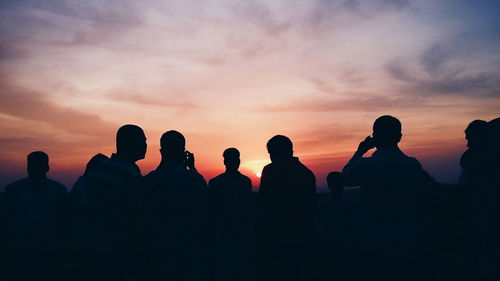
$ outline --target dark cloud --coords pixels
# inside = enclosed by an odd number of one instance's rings
[[[386,72],[394,79],[406,82],[412,82],[415,80],[408,72],[400,60],[396,59],[394,59],[394,60],[388,63],[384,66]]]
[[[350,26],[382,16],[387,13],[393,12],[397,12],[412,6],[409,0],[378,0],[372,1],[346,0],[316,0],[307,18],[311,27],[316,28],[326,29],[325,31],[334,27]]]
[[[423,66],[425,71],[430,75],[435,75],[440,74],[443,70],[444,65],[450,58],[451,54],[450,51],[452,50],[446,48],[439,44],[437,44],[425,50],[421,57],[421,62]]]
[[[495,73],[480,73],[476,75],[462,75],[458,73],[445,76],[445,77],[437,80],[425,81],[419,81],[414,86],[414,91],[429,95],[440,94],[448,94],[469,95],[477,97],[479,96],[494,97],[500,97],[500,76]]]
[[[472,96],[477,97],[498,97],[500,94],[500,70],[493,72],[488,72],[468,73],[464,70],[460,70],[453,72],[446,72],[442,69],[442,65],[446,60],[446,58],[440,59],[438,54],[440,50],[434,48],[424,56],[422,60],[424,69],[430,74],[434,74],[427,79],[419,78],[415,75],[410,73],[406,65],[399,60],[393,60],[385,65],[385,69],[389,76],[398,81],[407,82],[399,91],[407,96],[410,95],[424,96],[447,95]]]

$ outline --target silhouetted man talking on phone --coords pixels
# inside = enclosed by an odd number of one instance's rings
[[[373,125],[373,137],[368,136],[365,140],[360,143],[358,149],[342,171],[342,182],[348,186],[361,186],[362,219],[360,249],[362,253],[363,273],[367,277],[379,280],[412,280],[417,277],[416,265],[417,261],[417,193],[424,183],[426,178],[420,163],[414,158],[406,156],[399,148],[398,144],[402,138],[400,121],[394,117],[386,115],[376,119]],[[372,148],[378,149],[369,157],[362,156]]]
[[[206,237],[206,229],[208,225],[208,188],[203,176],[196,171],[193,154],[185,150],[186,141],[183,135],[177,131],[171,130],[162,135],[160,142],[161,161],[157,169],[148,174],[145,178],[149,196],[147,207],[148,211],[149,229],[148,239],[151,253],[151,272],[153,280],[199,280],[200,268],[203,247]]]

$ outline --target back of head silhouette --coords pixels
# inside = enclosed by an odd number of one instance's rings
[[[377,148],[396,146],[399,141],[400,141],[402,136],[401,131],[401,122],[397,118],[388,115],[384,115],[376,119],[373,125],[373,137],[374,143]]]
[[[328,188],[333,191],[342,187],[343,187],[341,176],[341,173],[336,171],[332,172],[330,172],[327,176],[327,180]]]
[[[144,158],[146,153],[147,148],[146,139],[144,132],[141,128],[135,125],[128,124],[119,128],[116,135],[116,144],[117,154],[133,162]]]
[[[235,148],[228,148],[223,152],[224,164],[226,166],[226,170],[229,171],[237,171],[239,167],[240,163],[240,152]]]
[[[46,178],[46,174],[49,170],[49,158],[47,154],[45,152],[41,151],[35,151],[28,154],[27,159],[27,169],[28,177],[33,180],[38,180]]]
[[[88,175],[89,172],[98,166],[98,164],[105,160],[109,159],[106,155],[99,153],[95,155],[88,161],[84,174],[84,175]]]
[[[292,142],[288,137],[281,135],[276,135],[270,139],[267,143],[267,149],[270,156],[272,162],[276,162],[285,161],[291,159],[293,156],[293,146]]]
[[[180,132],[173,130],[165,132],[162,136],[160,140],[160,145],[161,149],[160,150],[162,157],[170,160],[177,161],[183,161],[185,158],[185,144],[186,142],[184,136]]]
[[[480,147],[484,145],[487,137],[488,124],[486,121],[482,120],[475,120],[470,123],[469,124],[465,130],[465,137],[468,141],[467,146],[472,148],[473,147]]]

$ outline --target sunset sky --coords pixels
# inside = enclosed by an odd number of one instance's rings
[[[265,145],[272,135],[285,134],[293,140],[295,153],[316,175],[319,187],[324,186],[327,172],[342,168],[361,140],[371,133],[371,125],[378,116],[388,114],[398,117],[403,123],[402,149],[408,154],[417,157],[428,171],[442,182],[456,182],[460,168],[457,160],[466,148],[463,130],[474,119],[490,120],[500,115],[500,1],[444,0],[314,0],[238,1],[232,0],[196,1],[72,0],[34,1],[0,1],[0,191],[6,183],[25,175],[26,154],[37,149],[49,153],[51,164],[50,177],[61,181],[70,188],[90,157],[99,152],[109,155],[114,151],[114,134],[122,124],[137,124],[143,128],[148,139],[147,158],[138,162],[144,175],[155,168],[159,161],[159,138],[164,131],[175,129],[186,135],[188,150],[195,153],[197,167],[207,180],[223,171],[222,152],[226,147],[236,147],[241,151],[242,171],[251,177],[256,187],[259,183],[256,175],[269,160]]]

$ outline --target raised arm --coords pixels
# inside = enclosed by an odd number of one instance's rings
[[[358,148],[351,158],[345,166],[342,171],[342,183],[346,186],[355,186],[360,185],[364,175],[365,163],[366,159],[362,156],[371,149],[374,148],[373,139],[368,135],[358,146]]]

